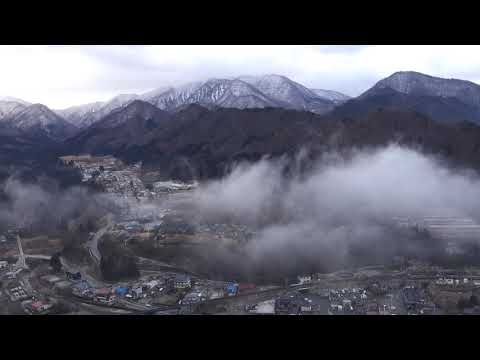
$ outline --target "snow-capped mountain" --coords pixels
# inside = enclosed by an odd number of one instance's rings
[[[0,102],[15,102],[21,104],[25,106],[28,106],[32,104],[28,102],[21,99],[9,96],[0,96]]]
[[[480,107],[480,86],[472,82],[463,80],[453,79],[445,79],[411,71],[397,72],[386,78],[380,81],[371,89],[360,96],[364,97],[372,92],[380,89],[389,88],[401,93],[411,95],[433,96],[447,98],[454,98],[468,105]]]
[[[284,76],[272,74],[256,77],[250,76],[240,77],[239,79],[252,85],[257,89],[275,101],[283,107],[316,112],[321,113],[325,112],[331,109],[333,104],[332,100],[320,96],[313,91],[300,84],[293,81]]]
[[[147,121],[151,119],[155,121],[168,117],[168,113],[159,109],[155,106],[147,102],[139,100],[134,100],[127,105],[117,108],[114,110],[107,116],[97,123],[93,128],[113,128],[127,123],[137,119],[142,119],[142,121]]]
[[[336,92],[329,93],[325,92],[323,96],[283,76],[277,75],[266,75],[264,76],[245,76],[229,79],[211,79],[204,82],[195,82],[177,87],[162,88],[143,94],[139,98],[167,111],[172,111],[184,105],[195,103],[210,108],[214,107],[249,108],[279,107],[323,113],[329,110],[336,104],[348,98],[347,96]]]
[[[141,99],[151,103],[163,110],[172,111],[183,105],[190,104],[198,104],[207,107],[229,107],[242,109],[249,108],[277,107],[281,105],[251,85],[238,79],[211,79],[205,82],[197,82],[188,84],[175,88],[170,88],[166,89],[162,92],[157,90],[153,92],[142,95]]]
[[[6,101],[0,101],[0,121],[5,118],[13,116],[21,111],[27,107],[23,104],[15,101],[8,101],[4,100]]]
[[[76,130],[76,127],[66,121],[44,105],[40,104],[33,104],[13,113],[12,112],[7,116],[3,118],[3,123],[12,127],[28,132],[37,132],[50,138],[56,140],[62,140],[74,134]]]
[[[107,102],[99,102],[71,107],[67,109],[55,111],[69,122],[80,128],[86,128],[106,116],[114,109],[124,107],[136,99],[148,102],[160,109],[173,112],[189,104],[198,104],[207,108],[225,107],[242,109],[249,108],[255,108],[276,107],[310,111],[318,113],[325,113],[348,98],[347,96],[333,91],[323,90],[312,90],[283,76],[277,75],[267,75],[263,76],[245,76],[228,79],[210,79],[206,81],[194,82],[179,86],[171,87],[163,87],[138,95],[134,94],[120,95]]]
[[[105,105],[103,102],[97,102],[76,106],[61,110],[54,111],[60,116],[61,116],[71,123],[76,125],[80,127],[83,127],[91,125],[87,119],[94,119],[98,110]]]
[[[117,108],[108,115],[90,127],[80,132],[68,140],[71,149],[82,152],[83,151],[89,152],[96,151],[107,153],[116,153],[119,151],[126,151],[129,147],[143,144],[148,141],[148,134],[169,121],[172,115],[147,102],[139,100],[135,100],[125,107]]]
[[[388,109],[400,111],[413,111],[434,120],[448,124],[453,124],[466,121],[480,124],[480,86],[472,82],[453,79],[444,79],[410,71],[408,72],[397,72],[379,81],[371,88],[358,97],[336,107],[333,113],[345,117],[356,117],[376,111]]]
[[[114,110],[125,106],[139,97],[135,94],[123,94],[117,96],[106,102],[97,102],[71,107],[61,110],[56,110],[56,113],[70,123],[79,128],[85,128],[95,123],[107,115]]]
[[[193,82],[181,86],[175,87],[164,87],[142,94],[140,97],[141,100],[146,101],[154,105],[163,110],[173,110],[187,103],[194,92],[198,90],[203,84],[203,82]]]
[[[340,104],[350,99],[351,99],[351,97],[342,93],[335,91],[331,90],[317,89],[312,89],[312,91],[316,94],[321,97],[332,101],[336,104]]]

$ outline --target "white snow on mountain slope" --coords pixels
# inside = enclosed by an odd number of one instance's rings
[[[340,103],[340,99],[347,98],[342,94],[334,92],[328,93],[325,89],[322,96],[310,89],[283,76],[277,75],[265,75],[263,76],[244,76],[236,78],[222,79],[210,79],[206,81],[188,83],[180,86],[161,87],[139,95],[134,94],[120,95],[107,102],[99,102],[77,106],[62,110],[57,110],[56,113],[80,128],[86,128],[106,116],[115,109],[126,106],[136,99],[146,101],[163,110],[174,111],[186,105],[195,103],[208,108],[220,107],[247,108],[281,107],[323,113],[333,108],[335,104]]]
[[[136,99],[125,106],[119,107],[114,110],[107,116],[95,124],[92,128],[113,128],[126,123],[135,118],[146,119],[157,119],[170,116],[168,112],[162,111],[152,104]]]
[[[312,89],[312,91],[316,94],[321,97],[332,101],[337,104],[339,104],[346,101],[350,99],[351,97],[342,93],[335,91],[331,90],[317,89]]]
[[[139,98],[152,104],[163,110],[172,110],[177,108],[182,105],[186,104],[194,92],[198,90],[198,88],[202,86],[203,82],[193,82],[181,86],[175,87],[165,87],[161,88],[142,94]]]
[[[223,79],[210,79],[193,93],[189,98],[188,101],[200,104],[205,106],[214,105],[222,107],[243,108],[267,107],[272,106],[279,106],[279,104],[251,85],[238,79],[233,80]]]
[[[310,97],[315,98],[317,95],[307,88],[291,80],[284,76],[273,74],[267,75],[256,77],[252,76],[240,77],[238,79],[249,83],[270,97],[280,101],[289,102],[295,101],[294,97],[298,96],[303,97]]]
[[[13,97],[9,96],[0,96],[0,101],[3,102],[15,102],[23,105],[26,106],[32,105],[31,103],[18,98]]]
[[[40,104],[33,104],[14,114],[10,113],[3,121],[13,127],[26,131],[32,131],[44,134],[53,139],[59,140],[64,139],[73,134],[77,130],[74,126],[66,121],[44,105]]]
[[[52,124],[64,121],[62,118],[54,113],[44,105],[40,104],[35,104],[30,106],[26,107],[12,117],[7,118],[6,121],[14,123],[16,127],[21,128],[27,128],[38,125],[46,126]]]
[[[85,128],[95,123],[116,109],[126,106],[139,97],[135,94],[123,94],[117,96],[106,102],[97,102],[76,106],[61,110],[57,110],[56,113],[72,124],[80,128]]]
[[[91,116],[102,107],[104,106],[105,102],[93,102],[95,103],[90,103],[82,105],[75,106],[60,110],[55,110],[56,113],[64,118],[68,121],[74,124],[82,122],[79,120],[87,116]]]
[[[0,121],[8,117],[10,117],[15,115],[24,109],[25,109],[26,106],[20,103],[12,101],[0,101]]]
[[[284,76],[273,74],[260,76],[257,77],[251,76],[240,77],[239,79],[249,83],[259,90],[285,107],[316,112],[320,113],[325,112],[331,109],[333,104],[332,100],[319,96],[313,91],[300,84],[293,81]]]
[[[407,94],[446,97],[455,98],[467,104],[475,106],[480,106],[480,86],[472,82],[463,80],[439,78],[412,71],[397,72],[386,78],[380,81],[371,89],[365,93],[368,93],[375,89],[390,88],[396,91]]]
[[[128,104],[139,98],[139,95],[135,94],[122,94],[115,97],[106,103],[103,107],[110,111],[117,108],[126,106]]]
[[[280,105],[251,85],[240,80],[234,79],[210,79],[204,82],[196,82],[190,83],[177,87],[164,88],[141,95],[142,100],[149,102],[163,110],[172,111],[184,105],[195,103],[207,107],[217,106],[226,107],[244,108],[274,106]]]

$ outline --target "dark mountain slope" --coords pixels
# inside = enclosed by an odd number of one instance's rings
[[[186,179],[193,176],[203,178],[221,176],[230,165],[241,160],[257,160],[266,155],[275,157],[285,155],[293,156],[303,148],[308,149],[312,159],[328,151],[348,152],[352,149],[380,147],[393,142],[416,148],[433,155],[441,157],[453,164],[478,169],[480,162],[480,127],[470,123],[460,123],[453,125],[446,125],[418,113],[407,111],[375,111],[359,119],[345,120],[329,117],[323,117],[306,112],[290,111],[278,109],[242,110],[223,109],[215,112],[204,112],[177,122],[167,129],[158,130],[150,135],[151,139],[145,145],[133,147],[122,155],[127,161],[144,160],[145,165],[161,169],[164,175]]]
[[[148,104],[138,101],[133,103],[127,108],[109,115],[98,123],[65,143],[64,153],[113,154],[129,162],[142,161],[146,167],[159,170],[165,178],[190,179],[194,177],[201,179],[222,176],[231,165],[242,160],[256,161],[265,156],[277,157],[284,155],[293,157],[302,149],[308,149],[311,159],[329,151],[339,151],[347,153],[352,149],[383,146],[391,142],[398,142],[447,159],[453,164],[477,168],[480,163],[480,127],[472,123],[458,121],[449,123],[431,119],[420,112],[386,107],[375,107],[369,105],[370,97],[357,102],[363,111],[354,111],[350,113],[332,112],[326,115],[319,115],[309,112],[275,108],[253,109],[234,109],[220,108],[212,111],[198,105],[190,105],[170,115]],[[352,105],[350,101],[339,107],[345,109]],[[388,99],[392,90],[387,90],[384,98]]]
[[[367,115],[372,111],[383,109],[399,111],[407,111],[418,112],[438,121],[448,124],[453,124],[465,121],[470,121],[476,123],[480,123],[480,108],[463,103],[459,99],[425,95],[413,95],[401,93],[388,87],[376,89],[358,98],[350,100],[339,106],[332,111],[332,115],[336,117],[344,117],[359,118]]]
[[[135,100],[126,107],[117,109],[90,127],[65,142],[69,152],[82,152],[96,154],[116,154],[123,151],[134,145],[143,145],[148,138],[147,134],[170,120],[170,114],[148,103],[139,100]]]
[[[331,114],[340,117],[360,117],[380,108],[385,109],[417,112],[425,115],[434,120],[450,124],[468,121],[480,124],[480,86],[468,81],[452,79],[443,79],[415,72],[398,72],[378,82],[371,88],[358,97],[350,100],[334,109]]]
[[[461,103],[475,107],[480,107],[480,85],[465,80],[440,78],[412,71],[401,71],[395,73],[388,77],[379,81],[374,87],[363,94],[362,96],[366,96],[373,91],[384,88],[390,88],[398,92],[411,95],[424,96],[430,96],[448,98],[453,98],[460,101]]]
[[[0,124],[0,180],[20,172],[41,172],[51,164],[56,165],[56,155],[60,149],[59,144],[48,137],[41,134],[23,131],[17,128],[12,127],[5,124]]]

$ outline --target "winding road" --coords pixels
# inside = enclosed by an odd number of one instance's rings
[[[87,250],[88,248],[89,253],[96,265],[100,265],[101,258],[101,254],[99,250],[98,249],[98,243],[99,241],[104,235],[106,233],[111,229],[113,225],[111,216],[108,216],[107,221],[108,221],[107,225],[99,230],[86,244]]]

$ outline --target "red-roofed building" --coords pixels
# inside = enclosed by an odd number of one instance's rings
[[[252,283],[240,283],[239,285],[239,289],[240,291],[245,290],[251,290],[256,288],[256,285]]]

